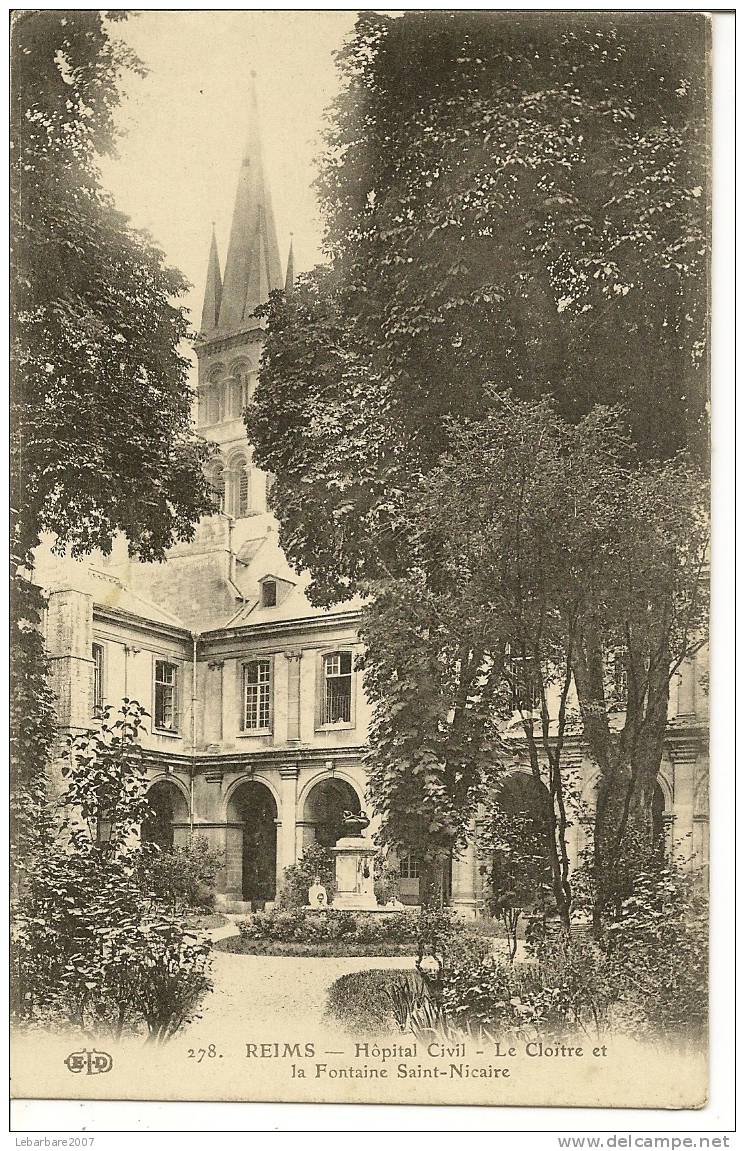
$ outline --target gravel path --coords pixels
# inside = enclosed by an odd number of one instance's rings
[[[243,955],[217,950],[213,950],[213,973],[214,991],[204,1001],[201,1020],[191,1026],[212,1033],[223,1028],[255,1034],[259,1027],[272,1038],[271,1029],[285,1031],[300,1027],[310,1032],[331,1031],[333,1026],[325,1016],[328,989],[339,977],[352,972],[374,969],[414,969],[413,957],[302,957]],[[209,932],[214,941],[238,933],[231,925]]]

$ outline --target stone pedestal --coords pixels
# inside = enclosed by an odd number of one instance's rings
[[[377,849],[372,841],[361,837],[347,837],[339,840],[332,850],[334,856],[336,887],[333,903],[334,908],[345,910],[377,910],[378,906],[374,891],[374,859]]]

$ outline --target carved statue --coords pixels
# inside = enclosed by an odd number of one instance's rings
[[[312,907],[328,907],[328,895],[325,887],[321,884],[319,876],[315,876],[313,884],[308,891],[308,905]]]

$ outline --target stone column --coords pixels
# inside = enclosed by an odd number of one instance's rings
[[[453,859],[451,906],[456,913],[466,918],[476,918],[478,914],[478,900],[479,882],[478,861],[473,839],[469,838],[467,845],[460,855]]]
[[[287,712],[287,743],[298,743],[301,737],[300,720],[301,710],[300,703],[301,681],[301,668],[302,650],[292,650],[284,653],[288,663]]]
[[[296,827],[297,783],[300,769],[296,763],[292,765],[280,767],[280,793],[281,809],[279,813],[279,824],[277,828],[277,895],[281,886],[284,869],[296,862]]]

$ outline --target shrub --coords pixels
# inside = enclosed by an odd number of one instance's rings
[[[638,1026],[650,1031],[674,1032],[695,1039],[702,1037],[706,1027],[708,1000],[708,926],[706,900],[695,892],[691,880],[674,864],[661,863],[637,875],[633,893],[621,903],[620,917],[608,925],[604,941],[613,975],[621,988],[624,1003],[632,1009]]]
[[[311,908],[277,909],[266,912],[258,912],[238,923],[239,930],[246,939],[282,942],[293,940],[299,942],[343,941],[370,944],[378,942],[410,943],[413,951],[419,938],[418,917],[410,912],[394,912],[381,915],[331,908],[324,911],[317,911]]]
[[[12,939],[13,1015],[29,1022],[68,1022],[91,1033],[107,1031],[117,1036],[146,1027],[151,1040],[164,1043],[195,1013],[198,1002],[209,989],[210,944],[189,932],[154,896],[143,891],[143,852],[130,843],[146,811],[146,780],[138,740],[144,712],[135,701],[125,700],[115,723],[107,708],[98,729],[71,739],[66,791],[63,800],[69,830],[33,861],[23,893],[16,905]]]
[[[394,1016],[392,995],[400,978],[400,973],[394,970],[368,970],[346,974],[336,980],[329,989],[326,1011],[343,1029],[356,1034],[384,1034],[396,1030],[396,1020]]]
[[[379,905],[384,906],[390,902],[398,899],[400,890],[400,872],[398,863],[391,863],[381,850],[375,857],[374,864],[374,892]]]
[[[279,902],[282,909],[295,908],[303,908],[308,906],[308,891],[318,876],[329,895],[329,902],[332,902],[334,885],[334,868],[333,857],[330,850],[317,843],[311,843],[303,852],[298,862],[285,868]]]
[[[92,844],[87,851],[79,848],[70,854],[59,848],[38,864],[15,915],[12,947],[14,1015],[28,1021],[47,1022],[65,1020],[91,1033],[108,1032],[115,1036],[147,1026],[149,1037],[163,1043],[193,1014],[199,1000],[211,987],[209,976],[209,943],[188,932],[177,919],[148,910],[137,881],[135,860],[127,856],[108,857]]]
[[[180,846],[166,852],[153,843],[143,846],[141,858],[140,879],[144,892],[154,901],[165,903],[175,911],[210,910],[214,907],[216,875],[224,863],[224,852],[210,850],[209,841],[204,837],[194,836],[186,846]]]

